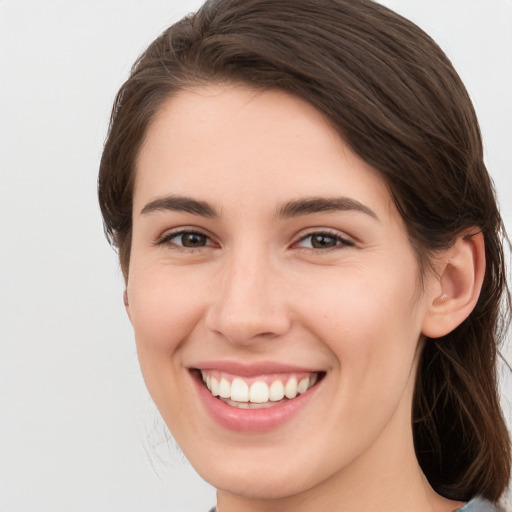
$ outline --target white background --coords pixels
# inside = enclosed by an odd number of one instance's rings
[[[214,502],[214,490],[199,480],[172,442],[166,443],[165,430],[145,390],[138,367],[132,333],[122,306],[122,281],[115,254],[104,240],[96,193],[96,175],[112,102],[134,59],[154,37],[176,19],[200,6],[198,0],[0,0],[0,335],[0,511],[5,512],[206,512]],[[484,135],[487,164],[494,178],[508,229],[512,231],[512,0],[388,0],[383,2],[419,24],[436,39],[454,62],[474,101]],[[503,381],[509,397],[504,406],[510,419],[512,378]]]

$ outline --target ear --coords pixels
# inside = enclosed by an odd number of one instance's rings
[[[436,276],[432,276],[432,284],[429,288],[427,310],[423,321],[422,332],[426,337],[437,338],[445,335],[452,331],[468,317],[478,301],[485,273],[485,244],[483,235],[477,227],[471,230],[467,230],[458,237],[453,245],[435,262]]]
[[[130,308],[128,298],[127,290],[125,289],[123,293],[123,304],[124,302],[125,309],[131,323]]]

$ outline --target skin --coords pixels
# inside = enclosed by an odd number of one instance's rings
[[[279,510],[386,511],[451,511],[461,505],[438,496],[425,479],[415,457],[410,419],[415,372],[425,332],[432,328],[433,305],[443,293],[443,280],[432,272],[420,283],[418,265],[403,222],[380,175],[351,151],[320,112],[300,99],[275,90],[257,92],[241,86],[214,85],[181,91],[166,101],[149,128],[137,164],[133,216],[133,237],[127,289],[127,310],[135,332],[138,354],[146,385],[177,442],[199,474],[218,489],[219,512]],[[327,372],[313,399],[288,422],[265,433],[234,432],[218,425],[205,411],[188,370],[206,359],[250,362],[275,361]],[[352,209],[321,212],[281,218],[275,212],[286,201],[313,197],[343,196],[368,207],[374,214]],[[145,206],[171,194],[207,202],[220,213],[216,218],[163,208],[142,213]],[[183,247],[184,238],[175,232],[189,229],[205,234],[203,246]],[[311,233],[328,232],[331,249],[312,248]],[[449,280],[458,267],[453,264],[445,280],[449,292],[460,293],[449,284],[455,281],[462,292],[463,279]],[[462,253],[472,258],[473,252],[464,247]],[[442,309],[452,302],[443,299]]]

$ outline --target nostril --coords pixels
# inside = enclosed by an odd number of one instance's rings
[[[265,312],[263,311],[259,312],[254,309],[247,311],[241,311],[237,314],[229,313],[225,310],[210,311],[205,320],[207,327],[217,335],[234,344],[248,345],[257,342],[272,340],[285,334],[289,331],[291,323],[285,314]]]

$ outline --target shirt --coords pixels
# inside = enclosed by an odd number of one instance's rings
[[[464,506],[453,512],[504,512],[502,508],[497,505],[490,502],[486,500],[479,498],[474,498]]]
[[[455,510],[454,512],[504,512],[504,510],[498,506],[486,500],[479,498],[474,498],[464,506]],[[215,507],[208,512],[217,512]]]

